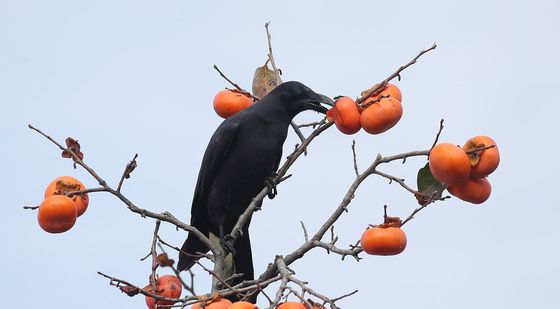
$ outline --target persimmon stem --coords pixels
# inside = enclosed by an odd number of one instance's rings
[[[476,147],[467,151],[465,151],[467,155],[472,154],[477,153],[477,152],[488,149],[494,148],[497,146],[494,144],[487,146]]]
[[[387,210],[388,206],[386,205],[384,205],[384,223],[387,223],[387,219],[388,215],[387,214]]]

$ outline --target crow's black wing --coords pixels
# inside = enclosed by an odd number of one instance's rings
[[[202,233],[208,236],[212,228],[212,224],[208,214],[207,204],[207,198],[210,191],[215,176],[228,156],[228,151],[235,140],[240,125],[238,121],[228,119],[220,125],[212,137],[205,152],[202,162],[194,192],[191,213],[191,225],[195,227]],[[191,268],[197,259],[195,253],[205,253],[209,250],[206,246],[198,237],[190,233],[189,234],[181,249],[184,253],[179,254],[179,260],[177,266],[178,270],[180,271]]]
[[[204,155],[195,188],[191,210],[191,225],[197,226],[197,221],[207,221],[207,208],[206,204],[208,194],[215,176],[228,156],[228,151],[235,140],[240,126],[239,120],[231,118],[231,122],[229,118],[221,124],[211,138]]]

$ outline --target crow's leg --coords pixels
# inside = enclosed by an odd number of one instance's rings
[[[272,175],[265,179],[265,186],[267,186],[269,190],[268,195],[269,199],[273,199],[277,194],[277,183],[275,180],[275,179],[278,175],[276,172],[272,174]]]
[[[228,253],[232,253],[234,256],[236,251],[234,248],[234,241],[233,237],[229,234],[225,234],[224,232],[224,228],[222,224],[221,223],[219,227],[220,239],[220,244],[222,248],[226,251],[226,255]]]

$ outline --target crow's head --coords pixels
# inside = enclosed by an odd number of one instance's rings
[[[328,109],[320,104],[325,104],[332,107],[334,104],[333,100],[326,96],[315,92],[308,87],[301,83],[296,81],[290,81],[281,84],[274,89],[269,95],[275,98],[288,109],[289,113],[294,116],[300,112],[307,110],[313,110],[324,114]]]

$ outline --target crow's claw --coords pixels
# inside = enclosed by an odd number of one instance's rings
[[[234,256],[236,251],[233,245],[234,241],[233,237],[231,235],[227,234],[222,238],[220,240],[220,244],[222,248],[227,252],[225,253],[232,253]]]
[[[269,189],[268,196],[269,199],[273,199],[277,194],[277,184],[275,180],[274,180],[277,175],[276,173],[266,179],[265,180],[265,184],[268,188]]]

